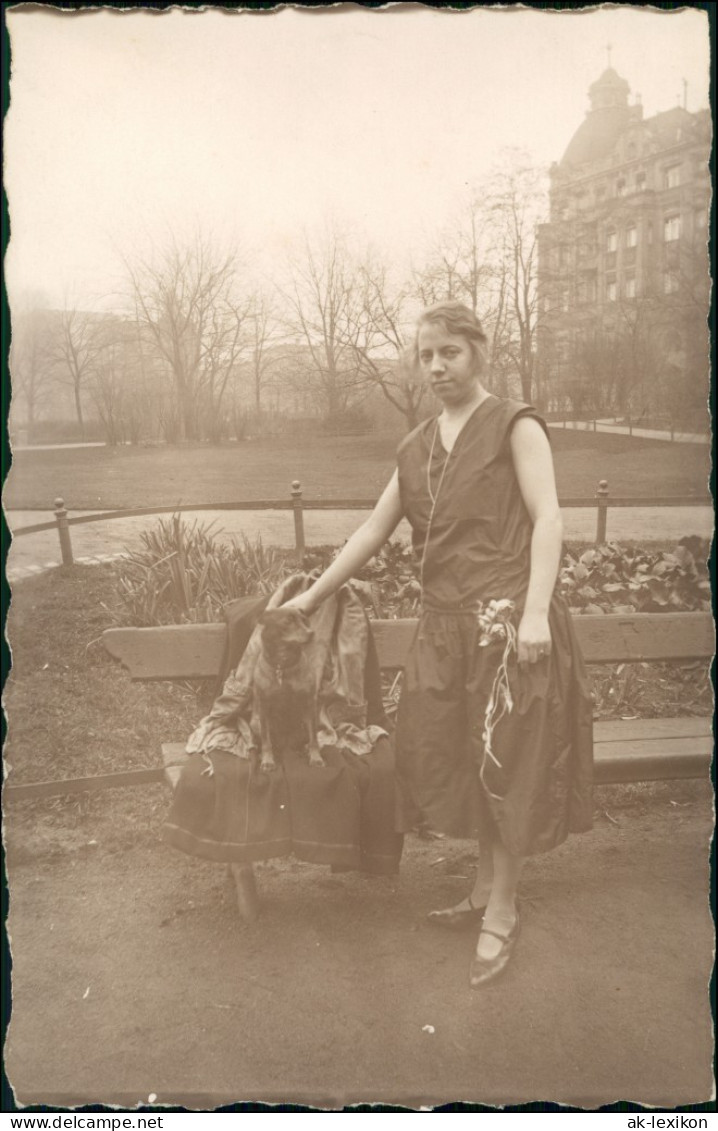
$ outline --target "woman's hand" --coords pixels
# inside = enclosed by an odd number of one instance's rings
[[[311,588],[293,597],[284,603],[281,608],[296,608],[308,616],[314,612],[320,602],[313,598]]]
[[[518,663],[534,664],[551,653],[551,638],[548,620],[548,616],[529,612],[524,612],[519,624],[517,636]]]

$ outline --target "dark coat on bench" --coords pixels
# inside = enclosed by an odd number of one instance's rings
[[[382,874],[398,872],[403,837],[395,832],[395,803],[392,747],[387,737],[380,737],[369,754],[355,755],[345,749],[322,747],[325,769],[310,767],[304,756],[287,753],[280,767],[272,775],[260,772],[256,759],[246,759],[222,749],[211,750],[211,773],[201,752],[193,754],[182,770],[168,817],[162,829],[163,840],[177,848],[201,858],[230,863],[248,863],[292,854],[302,860]],[[263,598],[245,598],[227,609],[228,638],[223,661],[223,674],[229,675],[237,668],[258,619],[268,602]],[[379,665],[370,632],[366,658],[364,686],[368,725],[384,726]]]

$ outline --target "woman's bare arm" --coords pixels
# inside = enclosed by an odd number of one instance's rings
[[[548,611],[560,563],[563,533],[563,525],[557,497],[553,464],[549,441],[540,424],[529,416],[517,420],[511,434],[511,449],[520,490],[533,524],[530,575],[523,615],[518,634],[518,661],[533,662],[550,649],[550,633],[548,625]]]
[[[310,588],[286,603],[310,613],[367,563],[392,534],[403,515],[398,484],[398,474],[396,470],[371,514],[351,536],[336,558]]]

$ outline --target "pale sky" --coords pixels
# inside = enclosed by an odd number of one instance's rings
[[[5,176],[12,232],[5,270],[11,303],[24,291],[40,291],[55,306],[69,293],[80,306],[115,285],[120,255],[143,249],[165,231],[200,227],[222,239],[236,239],[270,269],[301,230],[330,214],[397,262],[409,261],[430,232],[448,222],[464,187],[487,173],[504,146],[524,147],[540,165],[559,159],[588,109],[587,87],[606,68],[608,42],[613,66],[642,97],[645,117],[681,102],[685,78],[689,111],[708,106],[709,40],[707,15],[696,9],[665,12],[630,6],[561,12],[513,8],[457,12],[397,4],[381,11],[342,5],[320,10],[284,9],[265,13],[110,11],[63,12],[20,5],[6,13],[12,48],[11,103],[5,127]]]

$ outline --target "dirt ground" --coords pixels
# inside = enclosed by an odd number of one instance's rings
[[[711,802],[708,785],[691,799],[626,809],[599,819],[593,831],[528,862],[522,885],[522,932],[512,963],[500,980],[476,993],[468,989],[468,966],[475,939],[430,928],[424,913],[465,895],[476,851],[470,842],[408,840],[399,878],[369,878],[283,859],[257,867],[264,912],[256,926],[243,927],[227,894],[223,868],[183,856],[157,842],[111,853],[101,845],[16,863],[10,871],[13,1012],[6,1051],[6,1069],[19,1103],[69,1106],[101,1101],[125,1108],[148,1102],[207,1110],[236,1101],[297,1102],[328,1109],[370,1101],[417,1107],[464,1100],[494,1105],[544,1100],[591,1108],[626,1099],[662,1108],[707,1101],[713,1095],[711,1018],[708,991],[714,934],[707,898]]]

